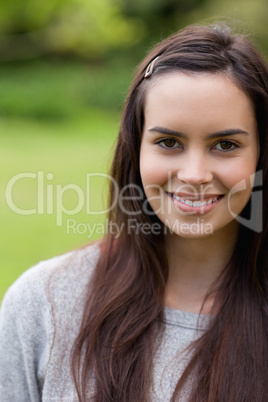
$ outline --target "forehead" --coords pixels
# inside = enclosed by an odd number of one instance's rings
[[[206,73],[187,74],[179,72],[173,72],[165,75],[153,77],[146,90],[144,107],[145,123],[160,124],[168,124],[172,125],[181,124],[198,127],[201,123],[204,126],[208,126],[209,130],[213,129],[212,125],[220,126],[229,124],[234,125],[242,125],[251,126],[256,123],[252,103],[249,97],[225,75]],[[221,130],[228,127],[220,127]]]
[[[227,98],[231,103],[233,98],[240,98],[244,103],[253,108],[251,100],[246,93],[233,82],[232,79],[222,73],[187,73],[174,71],[160,76],[155,76],[146,88],[145,97],[145,107],[149,101],[150,101],[157,96],[161,96],[165,100],[170,99],[173,97],[181,98],[184,102],[188,100],[192,104],[195,100],[216,101],[222,101]]]

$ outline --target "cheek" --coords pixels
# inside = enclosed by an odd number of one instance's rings
[[[235,168],[231,169],[225,169],[224,173],[222,177],[222,182],[229,192],[228,195],[228,207],[229,211],[236,215],[239,215],[249,201],[252,191],[252,184],[254,180],[255,165],[248,163],[249,164],[244,163],[242,164],[236,164]]]
[[[157,184],[161,186],[162,185],[167,182],[170,174],[170,170],[166,163],[162,161],[159,158],[155,157],[151,157],[143,158],[141,153],[140,168],[140,172],[142,181],[144,186],[151,184]]]
[[[234,188],[240,186],[244,188],[246,186],[246,191],[251,191],[251,176],[254,177],[255,171],[255,162],[254,164],[243,162],[244,163],[231,165],[233,164],[223,166],[220,172],[219,179],[230,192]]]
[[[152,169],[144,170],[142,174],[142,181],[144,185],[156,184],[157,185],[161,186],[165,184],[168,180],[168,174],[163,173],[161,170],[157,170],[160,168],[158,167],[154,169]]]

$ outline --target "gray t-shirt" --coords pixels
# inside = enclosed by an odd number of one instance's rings
[[[86,294],[86,287],[99,256],[99,245],[95,244],[43,262],[25,272],[8,290],[3,300],[0,315],[0,401],[3,402],[78,401],[70,374],[70,351],[79,330]],[[169,401],[173,392],[175,385],[189,358],[188,353],[182,353],[189,344],[206,330],[209,320],[208,316],[201,316],[164,307],[165,319],[165,328],[162,341],[154,356],[154,380],[150,395],[153,402]]]

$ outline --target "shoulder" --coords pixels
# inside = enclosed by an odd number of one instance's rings
[[[45,378],[49,377],[48,385],[54,384],[58,369],[68,345],[72,345],[81,321],[84,303],[87,292],[87,286],[99,256],[99,247],[96,243],[91,245],[51,259],[41,262],[27,271],[8,289],[2,303],[0,314],[0,395],[5,395],[5,401],[15,400],[28,401],[39,401]],[[46,369],[50,361],[50,370]]]
[[[99,254],[99,247],[98,242],[81,249],[77,249],[60,256],[55,257],[45,261],[42,261],[22,274],[11,286],[6,293],[2,303],[2,308],[11,313],[15,311],[20,315],[28,314],[32,316],[41,311],[44,313],[47,308],[51,305],[57,308],[63,307],[63,305],[71,305],[74,299],[83,293],[98,260]]]

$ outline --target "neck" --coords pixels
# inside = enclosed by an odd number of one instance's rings
[[[238,225],[231,225],[231,227],[208,236],[197,238],[183,238],[175,234],[168,235],[166,239],[166,245],[169,268],[169,275],[165,295],[165,304],[170,307],[190,312],[199,313],[201,309],[203,313],[209,314],[211,308],[213,303],[213,295],[207,298],[206,303],[203,305],[204,300],[208,293],[212,285],[217,279],[230,259],[233,252],[237,237],[238,231]]]

